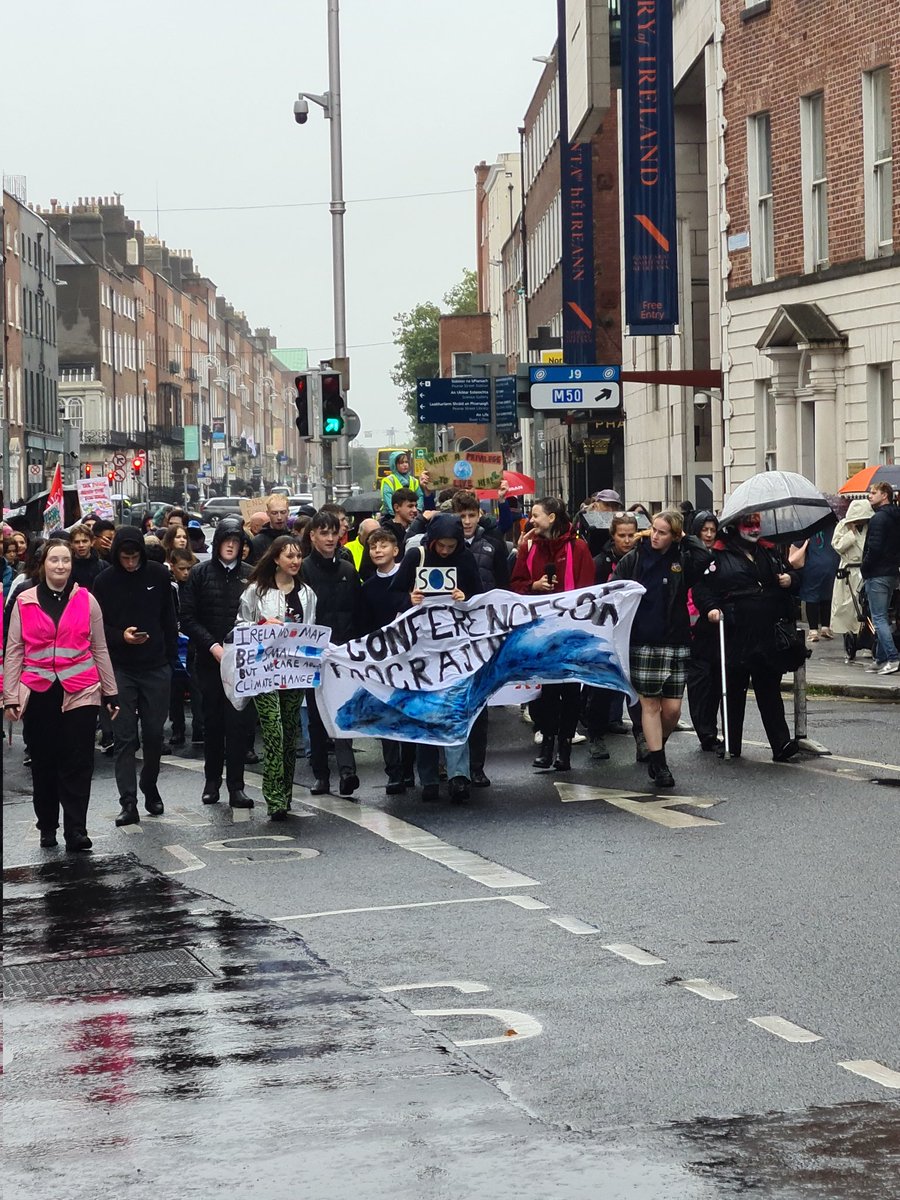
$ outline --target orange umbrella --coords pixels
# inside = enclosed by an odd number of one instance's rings
[[[857,472],[839,488],[839,495],[865,494],[873,484],[882,483],[888,483],[894,488],[900,487],[900,465],[890,464],[879,464],[872,466],[868,466]]]

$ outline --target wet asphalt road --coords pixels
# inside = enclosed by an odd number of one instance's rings
[[[492,715],[491,787],[465,808],[385,797],[377,749],[363,744],[361,805],[295,791],[295,813],[286,825],[200,806],[196,758],[171,759],[160,782],[168,812],[133,831],[115,831],[111,763],[99,757],[90,822],[94,862],[37,849],[18,745],[6,753],[7,979],[27,997],[7,1004],[9,1195],[97,1195],[94,1180],[70,1169],[80,1156],[135,1195],[208,1195],[211,1180],[270,1195],[657,1197],[896,1198],[899,1091],[838,1064],[872,1061],[899,1071],[896,859],[899,789],[868,782],[875,775],[900,781],[896,706],[812,700],[810,732],[842,756],[895,766],[869,767],[837,758],[776,767],[752,744],[742,762],[720,763],[696,751],[691,734],[676,734],[673,759],[682,818],[719,822],[672,828],[664,809],[628,797],[648,790],[627,738],[612,738],[613,763],[590,770],[582,747],[567,783],[595,790],[560,798],[557,777],[531,773],[530,730],[507,712]],[[185,948],[213,975],[159,986],[131,977],[114,988],[83,980],[65,1001],[42,999],[13,976],[17,964]],[[39,1112],[52,1095],[54,1143],[43,1144]],[[129,1067],[114,1067],[121,1025]]]

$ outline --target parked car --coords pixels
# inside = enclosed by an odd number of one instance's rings
[[[228,516],[234,516],[242,518],[242,511],[238,497],[219,496],[209,498],[201,505],[200,518],[203,523],[214,527],[221,518]]]
[[[300,506],[313,505],[314,503],[312,493],[303,493],[288,496],[289,515],[293,517],[298,515]]]

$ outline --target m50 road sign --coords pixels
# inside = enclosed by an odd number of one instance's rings
[[[532,409],[553,411],[566,409],[577,410],[608,410],[617,409],[620,404],[620,384],[614,381],[579,381],[575,383],[532,383],[530,390],[530,401]]]

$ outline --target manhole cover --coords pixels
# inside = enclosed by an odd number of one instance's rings
[[[114,990],[141,990],[147,987],[207,979],[215,974],[188,950],[178,948],[170,950],[47,961],[3,966],[3,991],[6,999],[40,999],[77,993],[104,992]]]

